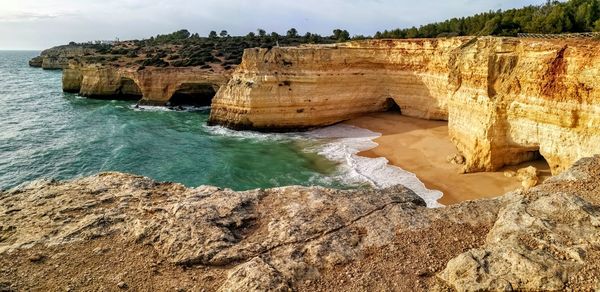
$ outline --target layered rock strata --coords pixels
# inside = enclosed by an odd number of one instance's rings
[[[133,68],[96,65],[72,65],[68,68],[63,70],[63,91],[77,93],[83,96],[95,98],[105,98],[140,99],[140,104],[151,105],[167,105],[177,94],[188,95],[193,99],[206,99],[205,104],[209,105],[214,94],[227,80],[229,76],[225,73],[217,74],[194,67],[172,68],[159,68],[155,67],[138,70]],[[200,105],[204,101],[197,101]]]
[[[144,270],[112,276],[97,273],[108,257],[97,266],[84,266],[86,273],[80,273],[82,266],[69,264],[115,249],[139,250],[146,245],[155,250],[158,263],[165,261],[172,265],[188,267],[173,274],[178,278],[196,274],[194,266],[210,276],[210,280],[192,281],[188,285],[217,285],[210,288],[223,291],[310,290],[321,288],[350,290],[397,289],[386,277],[409,281],[412,288],[426,289],[451,287],[460,290],[548,290],[600,288],[600,280],[593,275],[600,269],[600,206],[597,194],[600,189],[600,157],[582,160],[571,170],[536,188],[510,193],[497,199],[468,202],[447,208],[427,209],[423,201],[411,191],[400,186],[383,190],[335,190],[318,187],[293,187],[237,192],[206,186],[190,189],[174,183],[158,183],[147,178],[117,173],[107,173],[63,183],[42,181],[0,194],[0,218],[1,226],[0,262],[13,261],[0,274],[5,287],[39,290],[44,282],[35,277],[49,263],[66,255],[72,246],[84,259],[74,258],[53,268],[51,273],[79,289],[94,290],[128,286],[132,289],[149,288],[138,275],[147,275]],[[386,258],[377,259],[369,267],[369,277],[352,280],[357,286],[345,286],[346,280],[319,284],[319,279],[342,268],[369,262],[379,251],[388,251]],[[454,259],[439,265],[430,256],[439,250],[451,251],[442,254]],[[408,261],[409,253],[429,250],[423,257]],[[30,249],[37,250],[24,261],[18,257]],[[421,268],[409,269],[404,276],[395,272],[404,266]],[[387,264],[395,268],[377,276]],[[137,264],[121,260],[119,265]],[[75,275],[71,279],[66,273],[74,270]],[[437,242],[446,239],[454,244]],[[463,251],[450,246],[463,246]],[[383,282],[392,286],[380,287]],[[200,290],[198,286],[185,288]],[[107,246],[103,238],[110,239]],[[62,287],[45,287],[54,290]],[[410,250],[394,252],[401,248]]]
[[[310,46],[264,49],[246,49],[242,62],[228,83],[218,93],[213,103],[210,122],[239,129],[278,130],[295,129],[329,125],[366,113],[385,110],[397,105],[403,115],[430,119],[448,120],[451,138],[466,159],[465,172],[489,171],[535,158],[541,154],[548,162],[554,174],[564,171],[577,159],[598,153],[600,114],[597,104],[600,97],[600,56],[598,50],[600,43],[589,41],[552,41],[487,37],[420,40],[374,40],[327,46]]]
[[[328,125],[366,113],[386,110],[397,103],[403,114],[430,119],[447,119],[447,86],[449,77],[447,67],[454,49],[469,41],[463,38],[454,38],[443,41],[434,40],[402,41],[380,41],[354,42],[332,46],[304,46],[291,48],[247,49],[242,62],[227,85],[219,93],[213,104],[211,122],[239,129],[261,129],[270,130],[304,128]]]

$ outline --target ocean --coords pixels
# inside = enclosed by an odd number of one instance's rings
[[[28,67],[27,61],[40,53],[33,51],[0,51],[0,189],[8,189],[37,179],[71,179],[90,175],[105,171],[117,171],[146,176],[156,180],[178,182],[190,187],[209,185],[240,190],[296,185],[333,187],[341,189],[371,187],[383,188],[397,184],[406,185],[426,200],[430,206],[437,206],[436,200],[442,195],[438,191],[427,190],[414,174],[389,165],[385,158],[372,159],[357,156],[356,152],[377,146],[372,140],[380,134],[343,124],[307,132],[278,134],[233,131],[219,126],[211,127],[206,125],[210,108],[189,108],[180,112],[159,107],[134,107],[135,102],[86,99],[75,94],[63,93],[61,87],[61,71],[51,71]]]

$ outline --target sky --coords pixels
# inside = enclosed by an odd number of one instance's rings
[[[342,0],[254,0],[250,1],[234,0],[39,0],[0,0],[0,50],[33,49],[37,50],[67,43],[71,41],[82,42],[93,40],[138,39],[171,32],[184,28],[205,36],[212,30],[219,31],[226,30],[232,35],[244,35],[259,28],[283,33],[293,26],[302,34],[308,31],[328,36],[334,28],[346,29],[353,35],[373,35],[376,31],[417,26],[454,17],[468,16],[477,13],[492,10],[516,8],[532,4],[542,4],[545,0]]]

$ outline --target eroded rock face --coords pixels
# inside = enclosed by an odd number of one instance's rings
[[[600,136],[596,130],[600,121],[600,113],[595,105],[600,97],[600,90],[596,84],[600,84],[600,56],[596,53],[600,45],[596,42],[545,41],[516,39],[484,38],[458,50],[454,62],[450,64],[452,80],[449,85],[450,92],[449,111],[449,131],[452,139],[467,159],[466,171],[487,171],[534,158],[540,153],[548,162],[554,175],[568,168],[578,159],[598,153],[597,145]]]
[[[535,291],[562,290],[569,287],[568,282],[570,278],[586,265],[599,265],[590,261],[590,252],[600,249],[600,209],[597,198],[591,202],[584,198],[598,194],[598,158],[594,159],[583,159],[575,165],[573,170],[553,178],[540,187],[528,191],[511,193],[505,196],[506,205],[502,208],[494,225],[487,236],[486,243],[483,247],[466,252],[451,260],[439,277],[460,291],[503,290],[518,290]],[[587,274],[585,279],[600,288],[600,280]]]
[[[141,104],[150,105],[166,105],[178,91],[187,91],[195,86],[202,85],[209,87],[216,92],[228,79],[227,73],[212,73],[193,67],[171,68],[147,68],[143,70],[139,70],[132,68],[95,65],[82,65],[73,64],[63,71],[63,90],[67,92],[74,92],[86,97],[106,99],[112,98],[133,99],[139,99]]]
[[[332,46],[304,46],[291,48],[245,49],[243,60],[230,81],[218,94],[213,103],[211,122],[226,125],[233,128],[274,130],[303,128],[329,125],[364,113],[382,111],[397,103],[405,115],[430,119],[447,119],[448,114],[447,105],[448,64],[453,50],[467,42],[469,38],[455,38],[446,40],[384,41],[354,42]]]
[[[577,159],[598,153],[600,113],[596,105],[600,97],[600,59],[598,42],[552,41],[486,37],[482,38],[459,38],[424,40],[374,40],[327,46],[309,46],[289,48],[246,49],[242,63],[236,70],[228,84],[221,89],[214,100],[210,122],[240,129],[285,130],[328,125],[365,113],[386,110],[392,100],[400,107],[402,114],[419,118],[448,120],[451,137],[465,159],[465,172],[489,171],[535,158],[540,154],[547,160],[555,174],[567,169]]]
[[[37,56],[29,60],[29,66],[34,67],[36,67],[41,68],[43,63],[43,57],[41,56]]]

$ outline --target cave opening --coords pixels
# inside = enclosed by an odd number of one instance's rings
[[[116,97],[119,99],[126,100],[137,100],[141,98],[142,97],[142,93],[140,88],[135,81],[129,78],[123,77],[121,80],[119,88],[116,93]]]
[[[529,158],[531,159],[527,160],[541,172],[548,172],[549,175],[550,173],[550,166],[548,162],[544,156],[540,153],[539,149],[532,151],[528,152]]]
[[[167,105],[172,106],[192,106],[201,107],[210,106],[213,98],[216,94],[216,90],[212,84],[202,83],[184,83],[179,86],[170,99]]]
[[[397,104],[393,98],[387,98],[385,102],[385,106],[386,112],[394,112],[399,114],[403,114],[402,113],[400,106]]]

